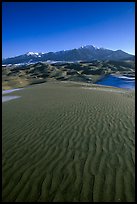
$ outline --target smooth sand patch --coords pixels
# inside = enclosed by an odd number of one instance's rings
[[[134,92],[118,93],[92,89],[84,89],[77,85],[66,83],[47,83],[23,89],[25,90],[19,93],[23,100],[15,100],[14,103],[3,103],[2,106],[2,170],[2,202],[58,202],[79,202],[83,201],[91,202],[104,201],[124,202],[135,201],[135,107]]]
[[[122,90],[114,89],[108,88],[110,89],[106,88],[108,89],[104,88],[94,87],[81,87],[84,89],[90,89],[95,90],[106,91],[120,93],[126,93],[126,91]]]

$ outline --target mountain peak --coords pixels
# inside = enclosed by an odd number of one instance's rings
[[[94,48],[94,46],[92,45],[85,45],[84,48]]]
[[[120,50],[115,50],[120,53],[123,52],[121,53],[125,52],[123,51],[119,49]]]
[[[29,52],[28,52],[25,54],[29,56],[32,55],[39,55],[39,53]]]
[[[26,63],[30,63],[30,61],[31,59],[31,62],[35,62],[51,60],[52,61],[67,61],[72,62],[76,61],[99,60],[119,60],[128,59],[134,56],[125,52],[121,50],[117,50],[115,51],[103,48],[98,48],[92,45],[85,45],[83,46],[82,46],[77,49],[75,47],[75,49],[63,51],[43,53],[31,52],[27,52],[26,54],[15,57],[10,58],[6,59],[3,59],[2,63],[5,64],[9,64]]]
[[[82,49],[84,48],[85,49],[95,50],[93,49],[100,49],[98,47],[91,45],[84,45],[79,48]]]

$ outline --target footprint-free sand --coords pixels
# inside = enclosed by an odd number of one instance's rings
[[[109,91],[102,91],[101,87],[97,88],[89,88],[82,85],[78,85],[71,83],[48,83],[37,85],[26,88],[17,93],[11,92],[12,95],[17,94],[20,98],[2,103],[2,201],[5,202],[58,202],[78,202],[83,201],[87,202],[106,201],[122,202],[135,201],[135,157],[134,153],[135,149],[135,96],[134,91],[110,91],[108,87],[105,89]]]

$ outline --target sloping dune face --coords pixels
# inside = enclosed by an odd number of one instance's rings
[[[10,101],[2,104],[3,135],[2,142],[3,161],[2,172],[3,183],[2,188],[2,196],[3,202],[34,202],[58,202],[76,202],[83,201],[87,202],[106,201],[116,201],[135,201],[134,173],[135,159],[134,153],[135,143],[135,135],[134,131],[135,127],[135,105],[134,92],[121,93],[115,92],[103,91],[95,89],[86,89],[70,84],[48,83],[30,87],[17,93],[21,97],[17,100]]]

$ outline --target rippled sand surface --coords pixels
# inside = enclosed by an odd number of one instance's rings
[[[122,202],[135,201],[135,157],[134,153],[135,147],[135,104],[134,91],[124,92],[102,91],[100,87],[95,89],[82,88],[85,86],[80,86],[67,83],[47,83],[30,87],[18,92],[18,94],[21,98],[2,104],[2,194],[2,198],[3,202],[43,202],[58,202],[78,202],[83,201],[87,202],[106,201]]]

